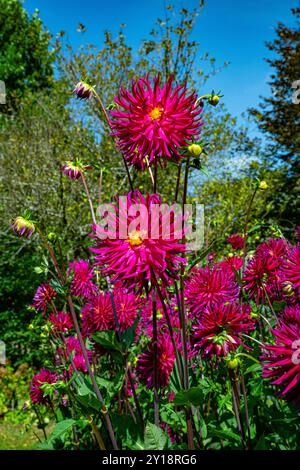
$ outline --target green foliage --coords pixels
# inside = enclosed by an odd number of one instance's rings
[[[267,143],[264,153],[267,164],[271,170],[274,165],[282,169],[279,175],[279,187],[277,191],[272,192],[275,216],[285,222],[290,221],[297,223],[300,205],[299,190],[299,165],[300,147],[299,126],[300,122],[299,111],[299,84],[297,85],[300,75],[300,9],[296,8],[292,10],[295,22],[292,27],[279,22],[276,28],[276,38],[271,42],[267,43],[267,48],[273,54],[267,61],[273,70],[269,84],[273,95],[263,98],[258,109],[250,109],[251,113],[255,118],[259,128],[266,135]]]
[[[28,385],[33,371],[26,363],[22,363],[16,370],[9,366],[0,366],[0,419],[8,418],[10,420],[22,420],[23,417],[22,410],[26,400],[29,398],[29,390]]]
[[[5,82],[7,97],[7,105],[6,109],[14,108],[20,103],[20,99],[29,91],[37,91],[43,89],[49,89],[53,82],[53,64],[54,54],[49,52],[50,36],[48,32],[43,29],[43,25],[36,11],[30,18],[20,0],[1,0],[0,3],[0,78]],[[3,112],[3,105],[0,110]]]

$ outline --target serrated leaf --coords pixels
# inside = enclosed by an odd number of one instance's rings
[[[204,395],[203,397],[203,392],[200,387],[192,387],[188,390],[182,390],[176,394],[173,401],[174,405],[183,406],[189,406],[193,405],[196,406],[200,406],[203,401]]]
[[[76,420],[72,419],[67,419],[58,423],[57,423],[51,435],[49,440],[53,442],[54,441],[59,437],[61,436],[70,428],[75,424],[76,424]]]
[[[167,440],[167,438],[163,430],[154,424],[150,423],[147,423],[145,430],[144,443],[145,449],[148,450],[163,450],[166,444]]]
[[[123,352],[123,349],[121,344],[118,340],[115,331],[107,330],[103,331],[101,331],[97,332],[92,335],[93,340],[98,344],[99,344],[106,349],[111,350],[120,351],[118,352]]]

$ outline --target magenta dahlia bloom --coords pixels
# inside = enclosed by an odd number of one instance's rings
[[[73,278],[71,283],[70,290],[71,294],[77,297],[87,299],[94,295],[97,291],[97,287],[92,281],[95,275],[93,269],[89,267],[89,262],[85,260],[81,260],[77,261],[73,261],[70,265],[68,273],[73,273]]]
[[[243,264],[243,257],[233,256],[231,257],[226,257],[225,259],[218,263],[218,264],[222,269],[227,270],[233,274],[234,276],[235,274],[235,272],[240,270],[242,268]]]
[[[113,229],[109,231],[99,226],[93,227],[96,244],[91,250],[95,253],[95,263],[101,267],[103,274],[112,277],[113,282],[121,281],[123,285],[131,289],[135,288],[140,291],[155,279],[161,279],[165,285],[169,283],[170,277],[177,278],[180,267],[184,259],[177,255],[185,251],[185,245],[181,242],[184,236],[182,228],[177,228],[177,221],[157,211],[162,207],[161,197],[155,194],[144,196],[138,191],[128,193],[126,198],[120,198],[119,205],[113,204],[110,216],[110,222]],[[140,211],[140,215],[131,215],[132,209]]]
[[[40,372],[33,377],[31,382],[30,389],[30,397],[33,404],[43,404],[47,403],[47,397],[44,397],[44,393],[41,387],[44,383],[52,384],[56,383],[58,379],[57,375],[49,370],[43,367]]]
[[[290,401],[300,402],[300,324],[288,324],[284,322],[280,322],[279,326],[272,331],[275,340],[275,344],[264,344],[264,354],[261,358],[263,367],[263,378],[272,379],[272,384],[281,387],[280,397]]]
[[[82,309],[82,317],[83,331],[86,337],[87,336],[97,331],[106,330],[114,330],[117,328],[114,315],[110,293],[106,292],[107,293],[101,293],[92,298]],[[141,299],[132,292],[127,292],[125,289],[117,288],[113,292],[117,315],[121,332],[122,332],[132,326],[136,318],[141,307]]]
[[[88,369],[81,349],[79,340],[75,337],[69,337],[66,341],[67,356],[72,355],[72,358],[75,366],[77,370],[86,373]],[[93,354],[92,351],[91,351],[86,348],[86,351],[90,364],[93,358]],[[71,375],[73,371],[73,367],[71,365],[70,369]]]
[[[73,328],[73,323],[71,315],[66,312],[63,311],[59,312],[50,314],[48,320],[53,326],[55,332],[61,333],[65,333],[69,331]]]
[[[284,310],[283,315],[284,323],[289,324],[298,324],[300,327],[300,305],[298,304],[296,305],[287,306]]]
[[[245,290],[249,292],[249,298],[255,297],[257,303],[264,302],[265,292],[266,290],[272,301],[273,300],[280,300],[282,297],[282,280],[281,267],[284,261],[289,245],[285,240],[279,239],[271,239],[259,245],[253,258],[251,258],[244,272],[243,279]]]
[[[159,77],[155,77],[153,87],[147,78],[141,78],[136,81],[132,81],[132,91],[121,88],[119,94],[115,99],[118,108],[110,113],[113,118],[112,122],[113,134],[117,139],[119,147],[128,162],[138,168],[145,169],[147,157],[150,165],[154,162],[155,158],[165,159],[182,158],[180,150],[191,142],[192,138],[200,133],[201,122],[200,118],[201,108],[197,101],[197,97],[195,93],[188,94],[186,87],[177,85],[173,88],[173,80],[171,77],[162,88]]]
[[[288,251],[289,245],[287,241],[283,239],[270,239],[258,246],[256,252],[258,257],[263,259],[266,267],[266,271],[270,274],[268,275],[276,273],[276,270],[281,267],[283,260]]]
[[[28,218],[22,217],[23,216],[18,216],[12,221],[11,226],[12,230],[20,237],[30,238],[34,232],[35,231],[35,227],[33,222]]]
[[[300,296],[300,242],[296,246],[292,247],[287,256],[281,267],[281,272],[284,283],[289,283],[294,291],[297,293],[298,299]]]
[[[227,238],[227,243],[229,243],[232,247],[235,250],[242,249],[244,246],[245,238],[240,235],[236,233]]]
[[[149,299],[144,301],[144,304],[142,309],[138,325],[136,331],[136,341],[138,342],[142,334],[149,337],[153,337],[153,304],[151,296]],[[180,334],[177,334],[177,332],[180,328],[180,324],[178,310],[175,299],[171,298],[169,302],[165,302],[166,307],[170,320],[173,330],[175,340],[177,343],[179,349],[180,347]],[[159,298],[157,294],[156,303],[156,309],[157,327],[158,333],[162,336],[169,334],[168,327],[165,316],[164,312],[163,307]]]
[[[169,382],[169,378],[173,369],[175,357],[174,350],[171,341],[168,336],[166,336],[158,340],[157,351],[158,388],[162,388],[167,386]],[[153,388],[154,384],[154,346],[152,341],[147,345],[147,350],[138,357],[137,368],[137,373],[141,381],[146,384],[147,388]]]
[[[42,311],[45,313],[47,310],[48,306],[51,302],[57,295],[56,291],[52,288],[50,284],[41,284],[37,289],[36,293],[35,293],[32,306],[38,311]]]
[[[221,304],[228,302],[233,302],[237,300],[239,295],[239,287],[230,270],[220,268],[217,264],[213,267],[199,268],[195,269],[186,284],[186,292],[187,304],[190,309],[192,315],[197,315],[202,314],[206,307]]]
[[[236,350],[238,346],[242,344],[242,334],[247,333],[255,327],[253,321],[250,317],[250,309],[248,305],[241,305],[237,303],[222,304],[215,305],[210,305],[201,316],[197,323],[193,326],[192,340],[195,350],[200,352],[205,357],[212,357],[227,356],[229,352]]]

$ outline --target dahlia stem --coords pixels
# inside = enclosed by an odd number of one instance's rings
[[[94,94],[98,101],[100,105],[102,111],[106,119],[107,123],[112,130],[111,121],[107,112],[100,96],[96,91],[97,90],[93,89]],[[131,191],[135,190],[134,189],[131,177],[127,163],[125,158],[123,154],[121,153],[126,171]]]
[[[33,407],[33,408],[38,419],[39,425],[39,426],[42,430],[44,435],[45,440],[49,439],[48,438],[46,433],[45,426],[41,419],[38,409],[34,404]],[[39,438],[40,442],[42,441]]]
[[[157,281],[154,273],[152,269],[151,268],[152,276],[152,280],[156,289],[162,305],[165,317],[170,335],[171,340],[175,355],[176,361],[177,366],[180,378],[180,381],[183,387],[183,377],[182,366],[177,346],[175,341],[172,327],[170,319],[164,300],[164,298],[160,289],[160,287]]]
[[[100,105],[100,107],[110,128],[111,128],[111,123],[110,118],[104,105],[102,100],[100,96],[94,88],[93,87],[93,92],[96,98]]]
[[[154,187],[153,189],[155,194],[157,191],[157,176],[158,178],[157,169],[157,158],[155,158],[154,163]]]
[[[250,218],[251,211],[253,202],[257,192],[258,188],[257,186],[254,191],[250,200],[249,205],[247,210],[243,234],[244,234],[244,238],[243,255],[243,265],[245,265],[245,261],[247,253],[247,249],[248,231],[248,226]]]
[[[157,427],[159,425],[159,411],[158,388],[158,353],[157,330],[157,313],[156,298],[156,294],[155,289],[152,295],[152,310],[153,332],[153,341],[154,361],[153,368],[154,380],[154,421]]]
[[[37,228],[38,232],[47,249],[49,253],[56,270],[62,284],[64,283],[64,278],[63,274],[62,274],[58,264],[53,250],[42,231],[38,226]]]
[[[106,448],[103,440],[98,428],[93,419],[90,415],[88,418],[90,425],[91,423],[92,430],[94,434],[100,449],[101,450],[106,450]],[[65,339],[62,333],[60,338],[65,347],[66,352],[64,353],[65,357],[65,359],[69,359],[71,363],[72,367],[78,378],[81,383],[84,383],[77,369],[73,359],[72,354],[67,355],[67,344]],[[75,426],[73,428],[76,435],[76,431]],[[76,399],[76,395],[74,395],[75,401]],[[73,394],[72,390],[69,391],[71,392],[73,396]]]
[[[72,301],[71,296],[69,295],[67,297],[75,329],[85,361],[88,371],[91,380],[97,397],[100,402],[102,406],[102,411],[104,415],[104,419],[106,423],[107,428],[114,450],[118,450],[118,446],[115,437],[113,429],[110,418],[107,411],[102,395],[100,391],[90,364],[84,343],[81,333],[76,315]]]
[[[89,204],[92,217],[93,223],[95,226],[96,224],[96,219],[94,210],[92,201],[89,190],[87,185],[86,180],[83,173],[81,173],[81,176],[85,191]]]
[[[150,166],[148,157],[146,156],[145,158],[147,166],[148,171],[149,173],[153,188],[153,192],[155,193],[155,182],[154,178],[153,173]]]
[[[246,422],[247,428],[248,447],[250,450],[251,446],[251,434],[250,425],[249,414],[248,405],[247,394],[244,377],[241,373],[240,376],[241,385],[244,399],[244,405]]]
[[[181,163],[179,164],[178,165],[177,175],[176,186],[174,200],[176,202],[177,202],[179,194],[180,181],[181,175],[181,167],[182,167]]]
[[[102,201],[102,194],[103,178],[103,171],[101,168],[100,173],[99,181],[98,198],[98,204],[100,205]]]
[[[274,316],[276,320],[276,322],[278,322],[278,318],[276,313],[273,307],[267,291],[265,286],[263,283],[263,288],[267,301],[272,313]]]
[[[183,368],[184,386],[185,390],[189,390],[188,358],[187,349],[187,330],[186,311],[184,295],[184,284],[183,280],[184,270],[184,266],[182,263],[180,280],[181,302],[181,324],[182,340],[183,354],[184,370]],[[189,449],[193,450],[194,448],[193,430],[192,423],[192,413],[190,409],[186,411],[187,434],[188,440],[188,445]],[[186,163],[184,182],[183,194],[182,207],[183,215],[184,213],[184,207],[186,203],[187,197],[188,181],[189,175],[190,161],[190,157],[188,157]]]
[[[188,179],[189,175],[190,161],[190,157],[188,157],[186,163],[185,173],[184,180],[183,197],[182,206],[183,204],[183,210],[186,203],[187,197]]]
[[[237,379],[233,371],[229,369],[229,376],[231,385],[233,404],[234,412],[236,420],[237,426],[241,439],[242,444],[244,449],[246,449],[245,435],[241,419],[239,405],[239,395],[237,385]]]
[[[106,450],[106,448],[104,442],[97,426],[94,421],[92,416],[90,416],[89,419],[90,425],[91,423],[92,430],[94,434],[97,441],[98,445],[101,451],[102,450]]]
[[[144,429],[144,423],[143,416],[139,401],[136,393],[132,376],[130,367],[129,366],[125,368],[126,372],[130,383],[133,396],[138,415],[142,426],[143,431]],[[121,332],[120,325],[117,313],[115,301],[113,292],[111,288],[109,279],[107,278],[108,289],[109,291],[112,307],[114,318],[116,324],[117,330],[117,336],[120,343],[122,342],[122,336]]]
[[[134,400],[137,410],[141,424],[142,428],[143,433],[144,431],[145,426],[144,423],[143,416],[138,397],[135,390],[133,378],[131,373],[131,369],[129,365],[127,369],[127,373],[130,383]]]

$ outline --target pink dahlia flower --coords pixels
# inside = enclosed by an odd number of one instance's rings
[[[280,396],[289,401],[300,402],[300,324],[288,324],[281,321],[277,329],[272,330],[276,344],[264,344],[265,353],[261,358],[263,366],[263,378],[272,379],[272,384],[281,387],[281,391]]]
[[[101,293],[92,298],[82,309],[82,315],[83,333],[87,336],[97,331],[106,330],[116,330],[116,326],[110,293],[106,292],[107,293]],[[118,288],[113,291],[115,306],[121,332],[122,332],[132,326],[138,314],[138,312],[141,307],[141,299],[134,294],[123,289]]]
[[[79,340],[75,337],[69,337],[66,341],[67,356],[71,355],[74,365],[78,371],[80,371],[86,373],[88,369],[81,349]],[[86,352],[90,363],[91,363],[93,356],[93,355],[92,351],[91,351],[86,348]],[[72,365],[71,364],[70,371],[72,375],[73,369]]]
[[[184,259],[177,255],[185,251],[185,245],[181,243],[184,235],[182,228],[177,225],[178,218],[175,222],[166,214],[158,213],[159,209],[163,208],[160,197],[155,194],[144,196],[138,191],[128,193],[127,198],[120,198],[119,205],[112,205],[112,210],[110,214],[110,223],[113,228],[110,232],[97,225],[93,227],[96,246],[90,249],[95,253],[96,265],[100,266],[104,275],[111,276],[113,282],[121,281],[123,285],[131,289],[135,288],[140,291],[151,282],[160,278],[166,286],[172,276],[177,278],[179,269]],[[131,215],[131,209],[140,211],[140,215]]]
[[[229,243],[232,247],[235,250],[242,249],[244,246],[245,238],[240,235],[236,233],[232,235],[227,238],[227,243]]]
[[[210,306],[212,307],[219,304],[223,304],[227,302],[233,302],[237,300],[239,295],[239,287],[233,276],[231,271],[227,269],[222,269],[216,265],[213,267],[199,268],[195,269],[186,284],[186,292],[187,303],[192,315],[199,315],[204,311],[206,307]]]
[[[37,310],[39,311],[43,311],[45,313],[47,310],[48,306],[51,302],[57,295],[56,291],[52,288],[50,284],[41,284],[37,289],[36,293],[35,293],[32,306]]]
[[[242,344],[242,334],[247,333],[255,327],[253,321],[250,317],[250,309],[248,305],[242,305],[235,303],[221,304],[208,307],[193,328],[192,338],[193,344],[195,349],[201,352],[204,357],[221,356],[227,356],[229,352],[236,350],[238,346]]]
[[[49,315],[48,321],[53,325],[55,333],[56,332],[61,333],[65,333],[69,331],[73,328],[73,323],[72,318],[70,314],[63,311],[60,312],[54,313],[53,313]]]
[[[162,388],[167,386],[169,382],[169,378],[173,369],[175,357],[174,350],[171,341],[168,336],[166,336],[158,340],[157,351],[158,388]],[[154,384],[154,348],[153,341],[147,345],[147,350],[138,357],[137,368],[137,373],[141,381],[145,383],[148,388],[153,388]]]
[[[282,280],[281,267],[284,261],[289,245],[285,240],[279,239],[271,239],[259,245],[253,258],[251,258],[244,272],[243,278],[245,290],[249,292],[249,298],[255,297],[257,303],[264,301],[266,291],[272,300],[280,300],[282,297]]]
[[[31,382],[30,389],[30,397],[33,404],[45,404],[47,401],[47,397],[44,397],[44,393],[41,387],[45,383],[49,384],[53,384],[57,382],[58,378],[56,374],[47,369],[43,368],[40,372],[33,377]]]
[[[283,313],[284,323],[291,324],[298,324],[300,327],[300,305],[298,304],[299,305],[294,305],[288,306],[286,307]]]
[[[201,108],[197,101],[197,97],[195,93],[188,94],[186,87],[177,85],[173,88],[173,79],[169,78],[165,85],[161,88],[159,76],[154,81],[153,87],[147,78],[141,78],[136,81],[132,81],[132,91],[121,88],[119,94],[115,99],[118,106],[117,110],[111,112],[113,133],[117,138],[119,147],[128,162],[138,168],[145,169],[147,157],[150,165],[156,158],[169,159],[182,157],[180,149],[188,145],[194,136],[199,135],[201,125],[200,118]]]
[[[288,254],[287,258],[284,262],[281,267],[281,272],[284,283],[289,283],[293,290],[297,292],[298,299],[300,296],[300,242],[296,246],[292,247]]]
[[[218,264],[222,269],[227,270],[233,274],[234,276],[236,273],[236,271],[238,271],[242,268],[243,264],[243,257],[233,256],[231,257],[226,257],[225,259],[218,263]]]
[[[80,260],[78,261],[73,261],[70,265],[69,269],[69,273],[73,273],[73,277],[70,288],[71,293],[75,296],[87,299],[94,295],[97,291],[97,286],[91,281],[94,277],[94,273],[92,268],[90,268],[88,261],[84,260]]]
[[[147,300],[145,300],[141,313],[140,319],[137,328],[136,333],[137,341],[139,341],[141,333],[145,335],[145,336],[152,337],[153,333],[153,302],[151,297]],[[166,302],[165,300],[165,304],[170,320],[171,324],[174,329],[174,337],[177,342],[179,348],[180,346],[179,336],[176,331],[180,329],[180,325],[178,309],[174,299],[169,299],[172,301]],[[156,310],[157,326],[158,334],[164,335],[169,333],[167,324],[164,312],[163,307],[159,298],[157,294],[156,303]]]

